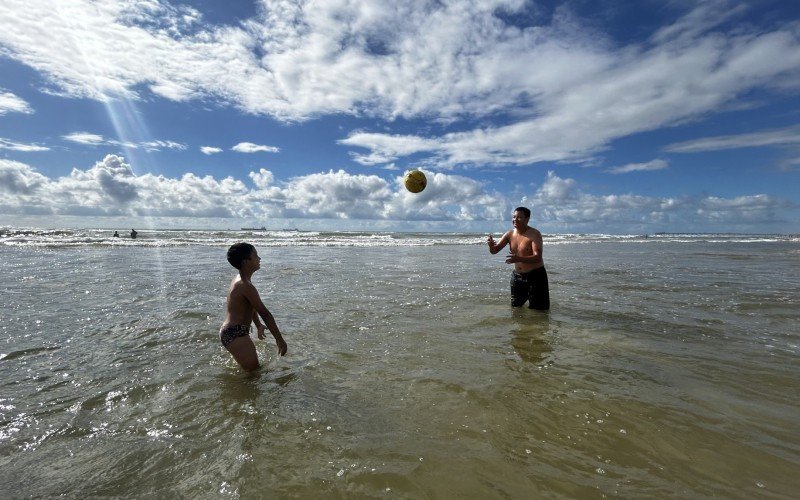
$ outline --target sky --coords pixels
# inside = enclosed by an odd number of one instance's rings
[[[531,225],[545,232],[592,233],[717,232],[800,233],[800,2],[712,0],[425,1],[421,0],[262,0],[258,1],[4,0],[0,3],[0,226],[114,226],[122,221],[141,226],[237,228],[241,226],[339,230],[504,230],[516,205],[532,209]],[[419,195],[404,190],[401,176],[410,169],[422,169],[429,181]]]

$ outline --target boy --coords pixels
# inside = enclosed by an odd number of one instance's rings
[[[260,368],[255,346],[249,336],[251,321],[255,322],[259,339],[265,339],[264,326],[259,320],[259,314],[275,339],[281,356],[286,354],[287,346],[272,315],[262,302],[256,289],[251,280],[252,274],[260,268],[260,259],[255,248],[247,243],[236,243],[230,247],[227,253],[227,259],[232,266],[239,270],[239,274],[232,280],[227,296],[226,317],[220,331],[220,339],[223,346],[228,350],[243,369],[250,371]]]

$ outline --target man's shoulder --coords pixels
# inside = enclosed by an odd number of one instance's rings
[[[237,278],[235,278],[231,285],[231,291],[243,291],[248,290],[254,288],[254,286],[251,282],[247,281]]]

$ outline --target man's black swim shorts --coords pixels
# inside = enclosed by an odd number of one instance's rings
[[[529,309],[548,310],[550,306],[548,277],[544,266],[525,273],[519,273],[513,270],[511,282],[512,307],[521,307],[527,301],[529,301]]]

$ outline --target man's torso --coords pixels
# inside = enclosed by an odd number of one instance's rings
[[[511,252],[515,255],[523,257],[532,256],[534,245],[536,240],[541,241],[541,235],[536,229],[529,227],[522,231],[512,230],[509,241]],[[536,262],[532,263],[514,262],[515,271],[519,273],[525,273],[545,266],[541,257]],[[542,250],[540,242],[539,255],[541,256]]]

